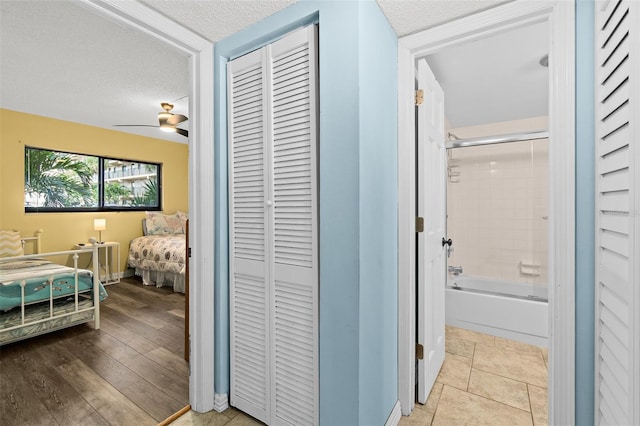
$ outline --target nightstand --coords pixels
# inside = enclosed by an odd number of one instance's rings
[[[103,285],[115,284],[120,282],[120,272],[121,268],[120,257],[120,242],[104,242],[102,243],[97,243],[98,249],[98,261],[100,269],[100,279]],[[74,248],[89,248],[93,247],[93,243],[88,243],[84,244],[76,244]],[[101,251],[104,251],[104,263],[101,265]],[[117,264],[117,267],[113,272],[112,267]],[[104,270],[104,275],[102,274],[102,270]]]

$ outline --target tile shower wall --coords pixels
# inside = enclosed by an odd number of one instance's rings
[[[548,139],[535,140],[453,149],[448,150],[449,161],[447,191],[448,236],[454,240],[454,250],[448,261],[449,265],[462,266],[465,274],[507,281],[546,285],[548,280],[548,258],[547,254],[548,232]]]

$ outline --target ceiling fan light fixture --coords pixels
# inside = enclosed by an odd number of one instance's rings
[[[161,131],[168,132],[176,132],[176,127],[174,126],[172,126],[166,123],[164,123],[159,126],[159,127]]]
[[[168,119],[173,115],[169,112],[165,112],[167,111],[158,113],[158,118],[160,125],[166,124]]]

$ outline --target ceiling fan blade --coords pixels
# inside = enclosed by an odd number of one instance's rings
[[[176,128],[176,133],[177,133],[183,136],[188,137],[188,131],[184,129],[178,128]]]
[[[167,119],[167,124],[174,126],[178,124],[187,120],[189,119],[185,116],[180,114],[174,114]]]
[[[144,125],[142,124],[138,125],[132,124],[133,125],[126,124],[122,124],[120,125],[112,125],[115,127],[152,127],[156,128],[160,127],[156,125]]]

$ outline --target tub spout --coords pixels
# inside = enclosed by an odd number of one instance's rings
[[[453,274],[455,276],[459,275],[463,273],[463,269],[462,266],[448,266],[448,272]]]

